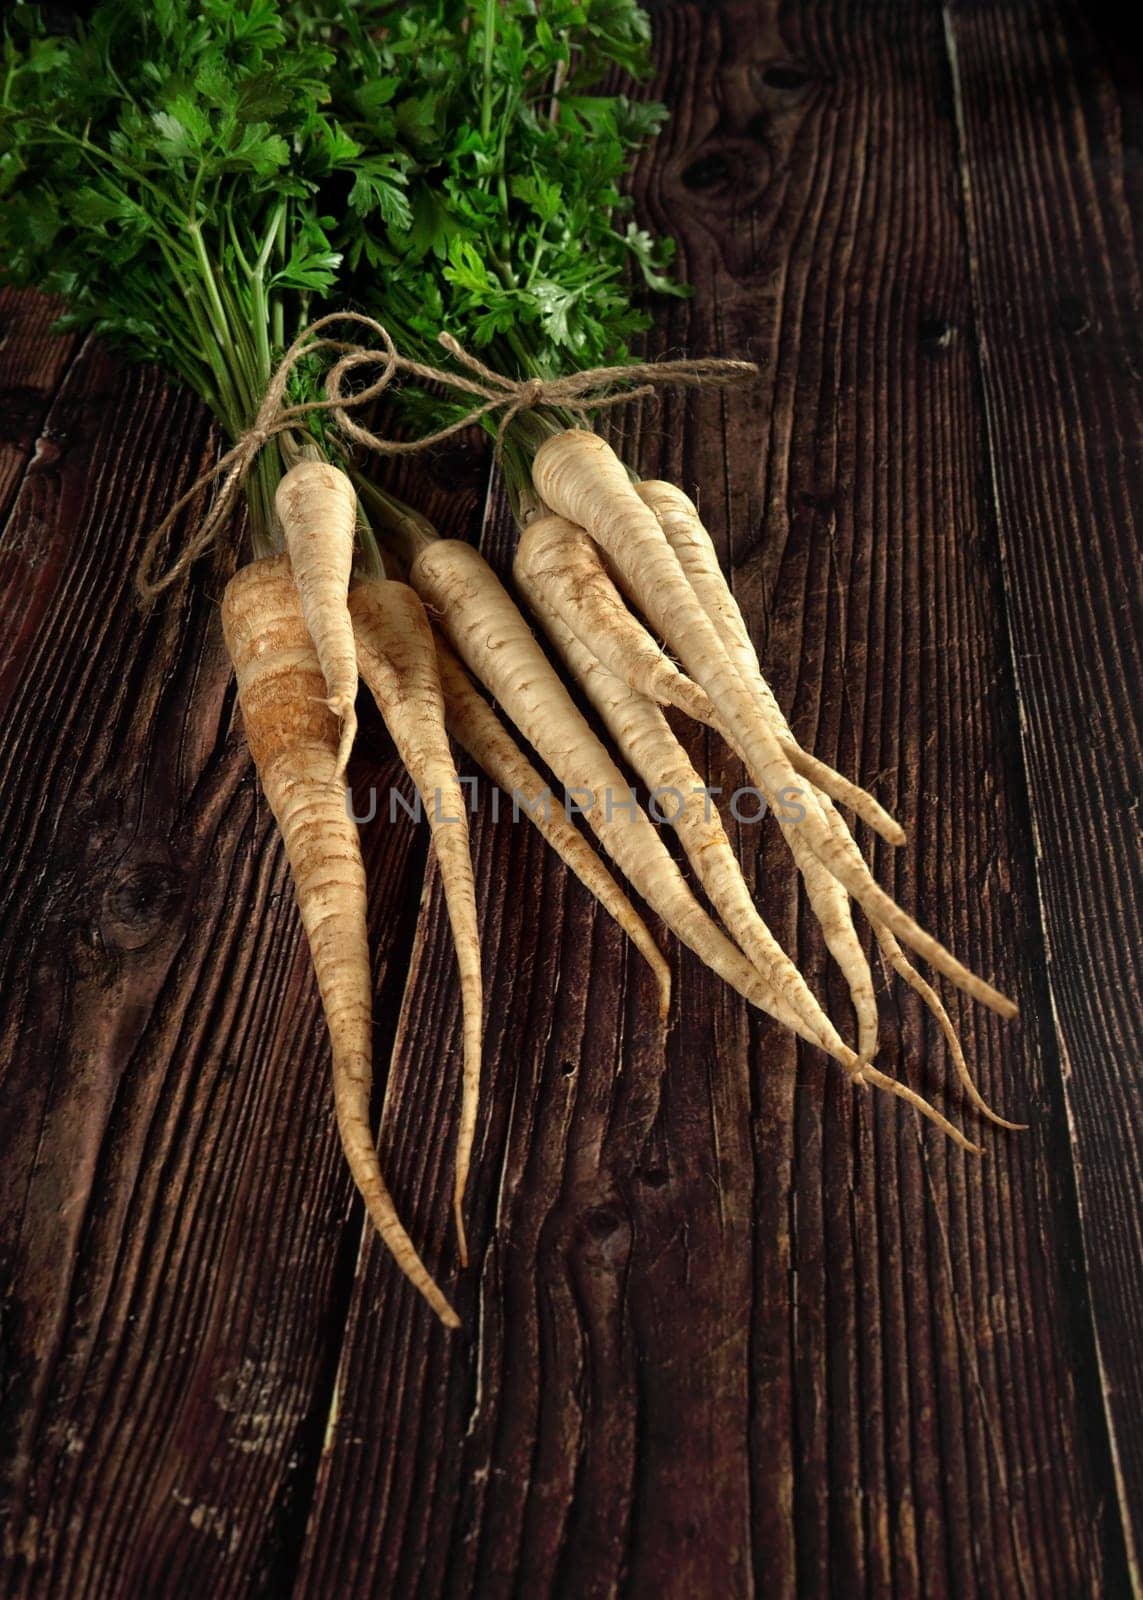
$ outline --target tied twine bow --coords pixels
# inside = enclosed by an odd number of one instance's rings
[[[399,353],[389,332],[378,321],[357,312],[336,312],[315,320],[294,340],[270,380],[252,426],[174,504],[148,537],[141,557],[136,583],[143,601],[149,602],[180,579],[220,536],[259,450],[275,436],[288,432],[310,413],[328,414],[346,439],[384,456],[419,452],[499,412],[494,458],[499,462],[507,429],[520,413],[541,406],[556,407],[587,421],[593,411],[607,409],[652,394],[659,385],[702,387],[744,382],[758,373],[754,363],[713,358],[594,368],[560,378],[515,380],[494,371],[469,354],[446,331],[437,335],[441,345],[470,376],[420,363]],[[379,437],[348,414],[378,398],[399,374],[473,398],[476,403],[453,423],[408,442]],[[167,570],[154,579],[151,575],[160,547],[181,513],[202,491],[221,477],[219,492],[194,535]],[[289,375],[302,359],[324,350],[341,353],[325,378],[323,399],[285,405]],[[331,324],[354,323],[377,338],[379,350],[322,335]],[[346,394],[345,381],[353,371],[380,363],[381,373],[363,388]]]

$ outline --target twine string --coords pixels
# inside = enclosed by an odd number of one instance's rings
[[[147,602],[177,582],[214,543],[227,522],[245,480],[263,445],[315,412],[328,415],[346,439],[380,455],[391,456],[420,452],[499,412],[494,459],[501,459],[507,429],[520,413],[542,406],[557,407],[587,422],[592,412],[618,406],[651,394],[660,386],[709,387],[748,381],[759,371],[753,363],[719,358],[679,360],[589,369],[554,379],[512,379],[483,364],[445,331],[437,339],[462,370],[441,369],[400,354],[388,330],[374,319],[357,312],[335,312],[315,320],[294,340],[271,378],[252,426],[178,499],[148,537],[139,564],[136,587]],[[474,403],[453,422],[413,440],[401,441],[377,435],[349,414],[377,399],[401,373],[426,385],[469,396]],[[202,491],[221,478],[221,487],[199,527],[164,573],[151,577],[160,548],[181,513]],[[325,377],[325,398],[284,405],[289,378],[300,360],[323,350],[339,355]],[[352,323],[373,336],[380,348],[326,336],[322,331],[336,323]],[[380,363],[381,373],[361,388],[347,391],[349,375]]]
[[[758,374],[754,363],[720,358],[691,359],[594,368],[552,379],[514,380],[486,366],[462,347],[450,333],[441,332],[437,340],[471,376],[430,366],[398,354],[395,369],[424,383],[472,396],[478,402],[453,422],[408,442],[379,436],[348,415],[348,407],[359,405],[363,393],[372,398],[376,387],[347,396],[344,381],[350,373],[380,358],[369,349],[355,349],[343,355],[326,377],[326,395],[337,426],[346,438],[376,453],[386,456],[415,453],[457,434],[499,410],[494,456],[499,463],[508,426],[520,413],[543,405],[565,410],[586,421],[593,412],[624,404],[649,395],[659,386],[705,387],[723,386],[748,380]]]
[[[319,335],[330,325],[344,321],[361,324],[378,337],[383,350],[371,352],[374,361],[383,361],[380,378],[345,402],[350,405],[366,405],[387,387],[396,370],[397,352],[388,331],[372,319],[351,311],[325,315],[307,326],[292,343],[272,376],[251,427],[177,499],[146,539],[135,582],[142,600],[148,603],[179,580],[214,543],[226,524],[247,476],[263,446],[273,438],[293,428],[307,415],[332,410],[328,398],[283,405],[291,373],[303,358],[324,350],[342,353],[359,349],[358,345]],[[158,578],[151,575],[164,540],[185,508],[219,478],[222,484],[209,510],[176,559]]]

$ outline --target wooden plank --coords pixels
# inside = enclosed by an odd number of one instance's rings
[[[1020,1030],[954,1005],[982,1087],[997,1106],[1034,1123],[1022,1138],[985,1133],[987,1162],[969,1162],[884,1100],[857,1099],[836,1073],[738,1004],[676,952],[677,1007],[664,1050],[652,1036],[646,978],[525,830],[480,818],[475,835],[490,996],[485,1113],[472,1206],[473,1269],[457,1283],[466,1332],[449,1343],[395,1298],[393,1268],[371,1243],[360,1261],[297,1593],[417,1594],[1061,1596],[1122,1592],[1122,1556],[1085,1303],[1057,1059],[1047,1010],[1002,594],[989,502],[953,120],[940,11],[922,4],[785,7],[776,3],[656,10],[657,85],[675,118],[636,176],[639,212],[677,235],[696,296],[660,320],[650,350],[749,353],[765,364],[757,392],[666,401],[622,415],[627,459],[699,490],[782,700],[809,745],[874,785],[908,822],[911,843],[893,859],[877,851],[880,877],[968,960],[1016,993],[1025,1007]],[[435,914],[421,927],[393,1070],[393,1123],[417,1125],[401,1181],[442,1191],[453,1130],[454,1011],[443,1025],[432,997],[451,984],[451,955]],[[804,916],[795,921],[781,844],[744,824],[738,836],[774,926],[844,1015],[844,997]],[[962,1115],[938,1038],[909,998],[888,1003],[884,1061]],[[483,532],[487,552],[506,571],[513,535],[498,501]],[[733,783],[734,771],[699,739],[693,746]]]
[[[280,848],[238,734],[215,606],[223,578],[203,569],[189,593],[140,617],[131,584],[141,536],[215,449],[200,407],[90,347],[69,373],[44,425],[59,447],[32,463],[0,542],[0,557],[20,552],[7,600],[16,616],[35,615],[20,643],[0,737],[2,896],[0,1150],[4,1320],[0,1494],[5,1594],[279,1594],[289,1584],[321,1442],[361,1224],[332,1123],[324,1029]],[[426,841],[411,825],[368,832],[380,1062],[393,1036],[416,914]],[[391,745],[373,732],[355,774],[386,785],[397,776]]]
[[[59,313],[58,303],[46,297],[2,288],[0,294],[0,524],[4,523],[30,464],[47,469],[68,444],[69,417],[57,406],[53,410],[57,432],[43,432],[45,420],[79,341],[73,336],[53,332]],[[0,636],[5,640],[0,655],[0,701],[7,697],[13,678],[33,643],[41,618],[36,577],[45,562],[52,526],[33,517],[25,520],[25,536],[16,540],[10,528],[0,553]]]
[[[1111,12],[1093,23],[1086,8],[1045,0],[1031,8],[989,4],[949,9],[948,34],[962,144],[962,174],[973,261],[973,287],[990,443],[990,483],[1003,560],[1048,959],[1048,979],[1062,1062],[1101,1371],[1138,1594],[1143,1534],[1143,1373],[1135,1356],[1143,1312],[1143,992],[1138,961],[1143,939],[1143,842],[1138,828],[1143,744],[1139,694],[1143,678],[1143,408],[1139,229],[1143,226],[1143,77],[1136,52],[1124,49]]]
[[[22,475],[35,449],[54,452],[56,440],[38,438],[44,419],[78,343],[75,335],[57,333],[54,328],[60,309],[58,303],[44,296],[20,293],[6,287],[0,289],[0,390],[5,400],[0,418],[0,520],[7,516]],[[0,575],[3,590],[7,588],[7,573]]]

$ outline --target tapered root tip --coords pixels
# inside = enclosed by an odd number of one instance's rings
[[[908,960],[891,934],[881,924],[874,924],[886,972],[895,972],[921,998],[938,1023],[950,1050],[958,1079],[970,1102],[981,1115],[998,1127],[1011,1131],[1026,1131],[1028,1125],[1015,1123],[1002,1117],[987,1104],[976,1085],[968,1068],[959,1038],[941,998],[936,991],[917,971]]]
[[[1015,1002],[982,979],[970,973],[960,977],[950,971],[947,975],[951,981],[971,998],[982,1004],[1005,1020],[1011,1020],[1019,1015],[1019,1008]]]
[[[966,1152],[981,1157],[984,1153],[982,1148],[971,1141],[930,1103],[906,1085],[875,1068],[867,1067],[868,1080],[872,1085],[893,1095],[907,1103],[944,1133],[953,1143]]]
[[[467,1241],[463,1212],[463,1197],[458,1193],[454,1198],[453,1212],[459,1259],[462,1268],[467,1268],[469,1264]]]
[[[346,697],[338,697],[325,702],[339,719],[341,727],[334,778],[336,784],[340,785],[344,783],[350,757],[356,736],[357,728],[357,719],[354,703]]]
[[[995,1125],[1008,1131],[1017,1132],[1028,1131],[1030,1125],[1019,1123],[1005,1119],[982,1102],[977,1108],[986,1119]]]
[[[957,1063],[958,1077],[971,1105],[988,1121],[994,1125],[1008,1131],[1018,1132],[1027,1131],[1029,1124],[1021,1124],[1005,1119],[990,1107],[974,1083],[962,1056]]]
[[[428,1277],[424,1282],[419,1279],[413,1280],[415,1285],[443,1325],[451,1330],[461,1327],[460,1318],[432,1278]]]
[[[886,814],[886,824],[881,827],[881,837],[894,847],[901,847],[907,842],[906,830],[897,821]]]

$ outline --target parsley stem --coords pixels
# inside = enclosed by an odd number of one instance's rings
[[[271,291],[271,331],[273,348],[283,353],[286,345],[284,303],[280,292]],[[289,201],[285,200],[279,210],[273,244],[279,264],[284,264],[286,257],[286,241]]]
[[[198,224],[192,221],[187,228],[193,242],[199,263],[203,285],[207,292],[208,305],[211,311],[216,337],[222,342],[226,336],[226,320],[212,266]]]
[[[278,242],[286,210],[286,204],[284,200],[276,209],[272,215],[254,270],[258,272],[264,272],[276,243]]]
[[[254,267],[246,269],[251,280],[252,308],[252,327],[257,348],[259,388],[264,388],[269,382],[272,371],[272,335],[270,298],[265,287],[265,271],[275,244],[285,211],[284,201],[274,212]]]
[[[493,80],[496,10],[496,0],[484,0],[483,21],[483,72],[481,118],[482,140],[486,146],[491,133],[493,113]]]
[[[234,218],[232,200],[228,199],[225,204],[225,213],[230,246],[244,273],[248,277],[252,277],[254,270],[250,264],[242,248],[240,234]]]
[[[357,471],[352,474],[361,501],[375,517],[387,535],[385,542],[406,568],[410,567],[420,552],[438,539],[439,535],[427,519]]]
[[[535,280],[543,254],[547,247],[546,240],[546,233],[547,223],[543,221],[538,231],[530,269],[524,286],[526,290],[531,290]]]
[[[264,284],[262,267],[258,266],[253,274],[251,283],[252,303],[252,327],[257,344],[259,367],[259,382],[263,387],[269,383],[272,367],[270,339],[269,313]]]

